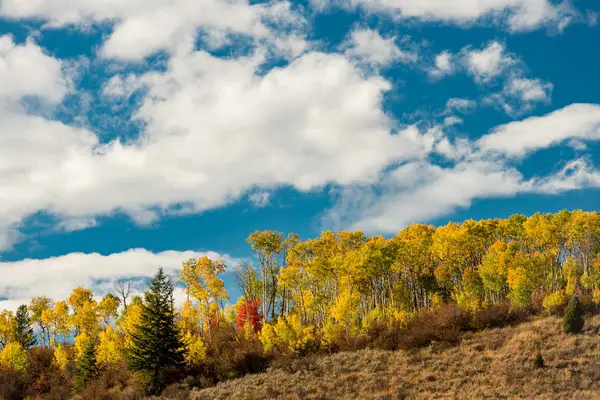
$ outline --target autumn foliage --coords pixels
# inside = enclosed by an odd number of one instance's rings
[[[408,225],[393,237],[366,237],[361,231],[327,231],[304,241],[295,235],[266,230],[252,233],[246,240],[256,255],[254,265],[232,266],[205,256],[183,261],[180,271],[170,271],[173,282],[182,290],[185,300],[167,315],[173,322],[173,343],[181,343],[182,360],[162,377],[165,385],[207,386],[248,373],[260,372],[272,363],[318,353],[374,347],[389,350],[418,347],[436,343],[457,344],[465,332],[514,324],[534,313],[562,315],[567,302],[578,302],[576,312],[566,311],[576,327],[582,325],[581,313],[600,304],[600,213],[563,210],[557,214],[514,215],[506,219],[472,220],[437,227],[423,224]],[[82,390],[88,398],[97,392],[119,393],[144,387],[144,375],[129,370],[127,361],[132,353],[147,354],[138,332],[149,312],[142,296],[130,297],[122,283],[99,299],[89,288],[78,287],[65,299],[34,298],[16,314],[8,310],[0,311],[0,375],[0,383],[21,389],[26,382],[37,389],[33,396]],[[241,297],[231,302],[222,275],[234,275]],[[51,364],[51,376],[36,369],[33,353]],[[17,388],[16,394],[3,394],[4,398],[22,398],[23,390]],[[37,343],[32,348],[32,329]]]
[[[244,299],[238,310],[236,321],[236,325],[239,331],[243,333],[245,329],[248,329],[248,325],[253,333],[257,334],[261,330],[262,326],[261,322],[262,320],[262,316],[259,310],[260,304],[259,300],[255,299]]]

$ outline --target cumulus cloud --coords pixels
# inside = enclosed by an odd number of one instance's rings
[[[453,56],[449,51],[443,51],[434,57],[434,68],[430,69],[429,72],[430,76],[434,78],[440,78],[447,75],[450,75],[454,72],[455,68]]]
[[[494,41],[481,50],[468,50],[466,53],[466,65],[469,73],[473,75],[476,80],[480,82],[486,82],[501,74],[505,70],[516,62],[510,55],[506,53],[504,46],[498,42]]]
[[[527,77],[527,73],[524,62],[516,55],[508,52],[504,45],[497,41],[492,41],[479,49],[469,46],[463,47],[456,55],[446,51],[439,54],[435,60],[435,66],[426,68],[430,76],[438,78],[460,71],[471,75],[477,84],[489,89],[498,84],[502,85],[501,89],[493,89],[493,92],[482,97],[480,103],[484,105],[496,106],[510,116],[517,117],[533,110],[538,104],[550,104],[553,87],[553,84],[540,79]],[[450,103],[458,100],[450,99],[444,113],[451,113],[453,106],[458,112],[462,105],[467,109],[473,108],[474,103]]]
[[[303,35],[300,31],[305,22],[301,15],[293,11],[290,3],[286,1],[252,4],[245,0],[130,0],[126,1],[114,0],[92,0],[86,1],[50,0],[41,2],[36,0],[4,0],[0,5],[0,16],[16,19],[44,19],[49,27],[86,26],[97,24],[112,24],[114,28],[101,49],[102,54],[108,57],[133,60],[140,60],[160,50],[176,51],[189,47],[200,31],[208,42],[216,47],[226,44],[231,35],[246,35],[259,41],[271,43],[277,48],[287,51],[290,44],[297,53],[299,42],[303,42]],[[271,27],[284,28],[274,35]],[[287,40],[281,40],[285,35]]]
[[[16,44],[11,35],[0,36],[0,107],[5,107],[11,102],[13,106],[26,96],[36,97],[47,103],[56,104],[62,100],[70,88],[70,82],[63,72],[64,65],[58,60],[44,53],[42,49],[31,40],[21,45]]]
[[[379,76],[365,76],[345,57],[339,54],[307,53],[285,66],[258,74],[265,55],[260,52],[241,58],[220,59],[202,50],[173,56],[165,70],[126,77],[104,91],[111,96],[127,95],[138,87],[144,87],[146,95],[135,117],[147,127],[140,137],[125,144],[119,138],[103,144],[92,131],[67,126],[62,123],[3,109],[0,130],[0,180],[7,193],[0,200],[0,230],[4,246],[16,238],[14,233],[25,218],[43,209],[61,221],[59,229],[68,230],[92,227],[97,216],[124,213],[140,224],[148,224],[165,214],[181,214],[198,212],[237,201],[249,190],[290,186],[301,191],[317,190],[331,183],[342,185],[376,181],[380,172],[392,163],[425,157],[436,139],[411,127],[395,132],[393,120],[381,110],[382,95],[392,86]],[[58,68],[50,81],[60,81]],[[44,62],[61,64],[47,55]],[[33,60],[32,67],[44,64]]]
[[[566,1],[555,2],[548,0],[434,0],[425,1],[405,0],[336,0],[332,1],[318,0],[312,0],[316,8],[322,9],[328,6],[340,5],[344,7],[361,7],[371,12],[388,14],[396,18],[411,18],[426,21],[441,21],[463,25],[477,23],[490,23],[498,25],[506,25],[510,31],[527,31],[546,26],[561,30],[575,19],[580,18],[576,10]]]
[[[588,141],[595,141],[600,140],[600,105],[592,104],[573,104],[543,116],[531,117],[522,121],[518,121],[497,127],[477,141],[478,148],[483,152],[500,154],[512,157],[522,157],[534,151],[552,146],[573,139]]]
[[[181,263],[191,258],[206,256],[214,260],[223,260],[227,266],[232,268],[240,264],[241,260],[213,252],[183,251],[166,251],[155,253],[145,249],[137,248],[118,253],[103,255],[96,253],[74,253],[43,259],[28,259],[12,262],[0,262],[0,271],[3,277],[0,287],[0,295],[8,299],[0,301],[0,308],[16,308],[17,304],[29,303],[32,297],[45,295],[57,301],[65,299],[75,287],[81,285],[92,289],[96,295],[104,295],[118,279],[130,279],[151,278],[161,266],[167,274],[176,275],[181,267]],[[137,289],[143,290],[143,286]]]
[[[350,58],[356,59],[360,62],[367,64],[373,67],[385,66],[393,62],[416,62],[419,56],[414,52],[401,50],[395,43],[396,37],[383,38],[378,31],[370,29],[357,29],[352,31],[349,37],[342,46],[345,50],[345,54]]]
[[[473,100],[461,98],[451,98],[447,100],[446,105],[444,112],[446,114],[454,112],[458,112],[465,113],[472,111],[476,106],[476,102]]]
[[[483,100],[483,104],[488,104],[500,107],[506,114],[513,116],[519,116],[534,109],[537,104],[550,104],[553,87],[551,83],[541,81],[540,79],[532,79],[512,77],[506,83],[502,91],[486,96]]]
[[[252,193],[248,198],[248,199],[253,206],[257,208],[263,208],[269,205],[270,204],[270,200],[271,194],[268,192],[261,191],[261,192]]]
[[[522,193],[541,193],[554,194],[566,191],[600,186],[600,172],[586,159],[572,160],[558,172],[537,172],[542,174],[526,180],[522,173],[511,164],[513,160],[569,140],[600,141],[600,105],[586,104],[574,104],[541,117],[533,117],[494,128],[491,132],[474,142],[458,139],[454,144],[443,138],[438,142],[434,151],[453,161],[451,166],[437,165],[428,159],[404,163],[387,171],[376,185],[353,185],[339,191],[335,205],[325,217],[326,223],[350,229],[362,229],[369,233],[393,233],[410,223],[427,221],[449,214],[458,208],[467,207],[476,199],[510,197]]]

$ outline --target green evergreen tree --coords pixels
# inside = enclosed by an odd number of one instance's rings
[[[97,376],[98,369],[95,352],[95,346],[93,342],[89,342],[85,347],[84,351],[80,358],[76,364],[76,384],[79,390],[84,389],[91,380]]]
[[[144,300],[140,317],[140,323],[135,333],[132,334],[132,347],[128,353],[127,362],[132,370],[145,373],[149,378],[149,385],[147,389],[150,394],[159,394],[164,386],[164,371],[168,369],[182,365],[183,361],[183,345],[180,334],[175,322],[175,316],[173,292],[173,285],[161,267],[152,281],[149,289],[144,294]]]
[[[573,296],[565,310],[563,321],[563,331],[566,333],[578,333],[582,330],[584,325],[583,310],[580,302],[577,296]]]
[[[17,342],[25,349],[29,348],[35,345],[37,341],[35,337],[34,338],[32,323],[27,306],[25,305],[20,305],[17,310],[14,321],[13,332],[14,337]]]

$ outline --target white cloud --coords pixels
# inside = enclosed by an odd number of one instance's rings
[[[61,62],[45,54],[40,47],[30,40],[22,45],[17,45],[10,35],[0,36],[0,107],[6,107],[8,102],[13,104],[19,102],[23,97],[30,96],[38,97],[45,102],[53,104],[59,103],[70,89],[70,82],[63,74]]]
[[[444,125],[446,126],[450,126],[460,124],[464,123],[462,122],[464,121],[460,118],[453,116],[449,116],[451,117],[446,117],[444,120]]]
[[[317,9],[322,9],[328,4],[332,6],[337,4],[347,7],[353,7],[360,6],[372,12],[387,13],[397,18],[414,18],[426,21],[442,21],[463,25],[479,22],[501,24],[506,24],[511,31],[527,31],[543,26],[550,26],[561,30],[572,21],[578,15],[568,2],[564,1],[558,3],[547,0],[432,0],[425,1],[405,0],[340,0],[328,2],[321,0],[312,0]]]
[[[570,139],[578,139],[588,141],[595,141],[600,140],[600,105],[592,104],[574,104],[540,117],[531,117],[522,121],[518,121],[497,127],[477,141],[477,145],[480,151],[498,153],[511,157],[522,157],[531,152],[564,142]]]
[[[474,49],[470,46],[465,46],[457,54],[453,54],[449,51],[445,50],[436,55],[434,59],[434,66],[425,68],[432,78],[441,78],[452,74],[459,71],[469,73],[478,84],[488,83],[495,78],[513,70],[521,71],[519,65],[521,62],[517,57],[507,52],[503,44],[496,41],[491,41],[480,49]]]
[[[537,79],[514,79],[509,82],[508,89],[508,93],[517,97],[518,97],[525,102],[549,102],[553,85],[549,83],[544,83]]]
[[[396,61],[405,62],[416,62],[418,59],[418,55],[410,51],[402,51],[395,43],[396,37],[383,38],[378,31],[369,29],[357,29],[352,31],[349,38],[341,47],[346,49],[345,54],[350,58],[354,58],[373,67],[384,66]]]
[[[93,24],[114,24],[113,30],[102,47],[102,52],[105,56],[124,59],[139,60],[160,50],[176,51],[187,48],[193,41],[199,28],[206,33],[208,39],[214,44],[226,44],[230,34],[242,34],[267,42],[284,35],[283,31],[274,35],[268,25],[276,25],[294,31],[305,23],[303,17],[292,11],[290,3],[281,1],[250,5],[246,0],[127,0],[92,0],[82,1],[60,0],[4,0],[0,5],[0,16],[7,18],[47,20],[50,27],[61,27],[69,25],[86,26]],[[280,46],[285,42],[278,41]],[[297,32],[292,32],[292,38]]]
[[[426,162],[408,163],[392,170],[377,187],[382,194],[375,195],[369,190],[357,190],[347,193],[348,198],[342,200],[328,217],[340,220],[350,229],[361,229],[368,233],[393,233],[412,223],[427,221],[450,213],[458,207],[468,207],[475,198],[508,196],[515,193],[521,182],[521,175],[515,170],[507,169],[500,163],[478,161],[476,162],[461,162],[453,167],[445,168]]]
[[[59,229],[70,230],[92,226],[97,216],[125,213],[138,223],[148,225],[164,214],[194,213],[237,201],[248,191],[289,185],[300,191],[317,190],[330,183],[342,185],[375,182],[382,170],[392,163],[425,157],[437,139],[412,127],[393,133],[394,122],[381,110],[382,94],[392,86],[380,77],[363,75],[348,59],[339,54],[307,53],[286,66],[274,69],[262,75],[256,74],[265,57],[260,52],[244,58],[221,59],[200,51],[173,56],[165,72],[153,72],[123,79],[125,89],[107,89],[111,97],[130,94],[130,88],[144,86],[148,93],[135,117],[147,125],[139,139],[124,144],[118,139],[102,144],[93,132],[67,126],[58,122],[3,109],[0,130],[0,183],[7,193],[0,198],[0,230],[5,248],[15,237],[13,233],[25,218],[41,210],[60,218]]]
[[[430,76],[435,78],[439,78],[447,75],[451,75],[455,69],[454,63],[453,56],[449,51],[443,51],[437,55],[434,60],[434,68],[429,71]]]
[[[468,70],[478,82],[486,82],[501,74],[504,71],[510,66],[516,63],[516,60],[506,53],[503,45],[498,42],[494,41],[489,43],[486,47],[480,50],[469,50],[466,54],[466,63]]]
[[[65,299],[75,287],[82,285],[92,289],[96,295],[102,295],[110,288],[116,280],[131,278],[150,278],[156,273],[159,267],[163,267],[166,273],[172,275],[177,274],[181,267],[181,263],[191,258],[197,258],[205,255],[214,260],[220,259],[224,261],[228,267],[234,267],[240,264],[240,260],[213,252],[181,251],[165,251],[156,253],[140,248],[107,255],[103,255],[96,253],[73,253],[45,259],[28,259],[12,262],[0,262],[0,272],[3,277],[0,287],[0,295],[9,299],[0,302],[0,308],[9,308],[24,303],[29,303],[32,297],[44,295],[57,301]]]
[[[324,218],[326,222],[339,228],[362,229],[369,233],[393,233],[411,223],[428,221],[449,214],[458,208],[467,207],[476,199],[510,197],[522,193],[541,193],[554,194],[567,191],[600,186],[600,171],[584,159],[573,160],[558,172],[538,170],[537,176],[527,179],[511,164],[515,157],[523,157],[533,152],[573,139],[584,141],[600,141],[600,105],[586,104],[575,104],[541,117],[533,117],[497,127],[477,141],[458,140],[453,143],[444,138],[437,142],[434,151],[455,162],[453,166],[444,167],[427,160],[409,162],[388,170],[376,185],[354,185],[342,189],[335,205]]]
[[[499,105],[508,115],[517,116],[530,111],[538,104],[549,104],[551,101],[551,95],[553,88],[553,84],[536,79],[531,79],[512,77],[506,83],[502,91],[488,96],[483,100],[484,104]]]
[[[253,206],[257,208],[263,208],[269,205],[270,204],[270,200],[271,194],[268,192],[261,191],[263,192],[259,192],[253,193],[248,197],[248,199]]]
[[[551,194],[591,187],[594,188],[600,187],[600,171],[584,158],[569,161],[558,173],[542,179],[539,179],[532,183],[531,190],[535,192]]]
[[[512,117],[520,116],[531,111],[539,104],[550,104],[553,84],[536,78],[528,78],[524,62],[517,56],[508,52],[503,44],[497,41],[491,41],[480,49],[474,49],[469,46],[464,47],[455,56],[447,51],[440,53],[436,58],[434,67],[424,67],[432,78],[439,78],[457,71],[463,71],[472,76],[476,83],[489,88],[498,82],[503,85],[502,89],[493,93],[483,96],[480,100],[480,104],[496,106]],[[465,111],[473,109],[476,104],[474,101],[461,99],[449,99],[444,113],[448,114],[454,111]]]
[[[472,111],[476,107],[476,103],[474,100],[459,98],[450,98],[446,103],[446,105],[444,113],[449,113],[457,111],[462,113],[466,113]]]

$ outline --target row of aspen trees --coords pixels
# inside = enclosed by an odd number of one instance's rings
[[[586,296],[596,303],[600,302],[600,212],[562,211],[556,214],[514,215],[509,218],[453,223],[438,227],[416,224],[404,228],[394,237],[366,237],[362,232],[326,231],[316,238],[303,241],[295,234],[284,235],[274,231],[256,231],[246,240],[256,254],[256,264],[233,267],[206,257],[184,261],[178,275],[169,277],[160,270],[143,296],[131,296],[128,282],[117,283],[114,291],[97,300],[90,289],[77,286],[66,300],[54,301],[46,297],[37,297],[16,312],[4,311],[0,314],[0,365],[19,371],[27,371],[27,353],[31,347],[45,347],[53,350],[55,366],[64,371],[75,368],[80,388],[93,378],[93,371],[124,368],[149,374],[149,392],[158,393],[164,384],[161,371],[169,365],[200,369],[225,350],[215,348],[225,330],[235,337],[227,346],[253,340],[263,353],[304,354],[329,347],[336,341],[358,338],[374,325],[405,326],[420,314],[452,304],[466,314],[474,315],[498,303],[510,303],[512,308],[529,309],[538,303],[550,313],[562,308],[573,295]],[[236,301],[230,299],[223,280],[223,274],[233,274],[242,296]],[[186,301],[175,306],[173,295],[174,287],[183,287]]]

